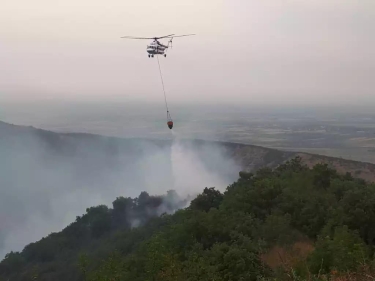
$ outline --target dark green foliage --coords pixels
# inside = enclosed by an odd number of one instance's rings
[[[137,199],[119,197],[113,203],[113,210],[103,205],[87,208],[84,215],[76,217],[76,221],[69,225],[59,233],[53,233],[37,242],[27,245],[21,253],[9,253],[0,264],[0,281],[3,276],[10,280],[29,280],[34,273],[43,276],[43,280],[83,280],[76,262],[81,251],[88,252],[97,257],[91,263],[88,269],[95,267],[100,263],[100,259],[106,257],[117,248],[124,253],[129,253],[142,241],[150,237],[154,230],[167,223],[158,217],[162,212],[173,212],[178,209],[186,206],[186,202],[179,199],[174,191],[170,191],[164,196],[150,196],[143,191]],[[149,223],[140,233],[138,229],[130,229],[135,225],[140,226]]]
[[[7,254],[6,255],[3,261],[1,262],[0,267],[0,271],[5,273],[6,274],[11,274],[12,272],[16,272],[21,269],[24,265],[25,264],[25,260],[23,256],[18,252],[11,252]]]
[[[310,241],[313,250],[306,259],[295,264],[292,273],[294,279],[311,274],[324,274],[335,270],[339,272],[356,271],[362,266],[371,262],[371,250],[375,243],[375,185],[353,178],[350,174],[340,175],[326,165],[318,164],[312,169],[307,168],[298,157],[274,169],[264,168],[255,173],[240,172],[238,181],[232,184],[222,193],[214,188],[206,188],[186,207],[187,201],[181,200],[175,191],[170,191],[164,196],[151,196],[144,191],[136,198],[117,197],[111,209],[102,205],[87,209],[85,214],[59,233],[52,234],[38,242],[30,244],[20,253],[10,253],[0,264],[0,276],[10,280],[30,280],[31,276],[38,275],[39,280],[105,281],[110,280],[164,280],[184,281],[213,280],[219,281],[283,279],[286,275],[283,269],[271,269],[260,257],[277,246],[286,249],[292,249],[295,242]]]
[[[291,216],[287,214],[285,215],[271,215],[267,217],[264,223],[256,230],[258,231],[257,236],[263,239],[270,245],[274,245],[287,246],[291,244],[295,241],[300,237],[300,233],[291,227]]]
[[[279,175],[279,176],[282,175],[287,176],[291,174],[289,173],[298,173],[309,170],[308,169],[308,167],[306,165],[302,164],[302,160],[301,157],[298,156],[294,158],[290,160],[289,160],[282,164],[278,166],[275,170]]]
[[[91,235],[95,238],[98,238],[109,232],[111,228],[111,222],[109,210],[107,206],[101,205],[99,205],[101,206],[93,207],[86,209],[87,216],[85,216],[85,223],[89,226],[91,231]]]
[[[209,188],[206,187],[203,192],[203,193],[198,195],[190,204],[190,208],[194,210],[198,210],[207,212],[208,211],[212,208],[218,208],[220,204],[223,199],[223,195],[219,191],[214,189],[213,187]]]
[[[255,175],[252,173],[242,171],[240,172],[239,173],[240,180],[248,181],[252,179],[251,178]]]
[[[117,225],[121,226],[121,228],[129,228],[130,225],[129,218],[132,214],[132,210],[135,208],[136,202],[131,198],[118,197],[112,204],[113,206],[113,210],[112,215],[114,224]]]
[[[368,262],[369,254],[368,249],[360,238],[355,232],[351,231],[345,226],[341,226],[334,229],[333,233],[323,233],[317,242],[315,251],[311,255],[309,259],[309,266],[312,273],[329,273],[330,270],[334,269],[342,272],[349,271],[354,271],[362,265]]]
[[[326,189],[330,186],[331,180],[335,175],[336,177],[336,171],[332,169],[329,168],[327,164],[316,164],[313,169],[314,175],[313,182],[315,187],[322,189]]]

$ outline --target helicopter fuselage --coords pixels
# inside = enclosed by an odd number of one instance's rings
[[[169,47],[162,44],[158,41],[155,40],[148,45],[147,44],[147,49],[146,49],[149,56],[158,55],[165,55],[165,50]]]

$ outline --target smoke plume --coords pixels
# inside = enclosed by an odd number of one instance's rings
[[[224,147],[217,144],[204,142],[181,140],[176,132],[172,130],[172,139],[165,141],[111,138],[80,134],[60,134],[29,128],[0,124],[0,257],[11,251],[21,251],[26,244],[39,240],[52,232],[60,231],[78,216],[84,214],[87,207],[104,204],[110,207],[117,196],[136,197],[144,190],[151,195],[164,195],[170,190],[175,190],[181,198],[198,195],[205,187],[215,187],[222,190],[237,178],[239,168],[226,153]],[[159,215],[167,210],[162,204],[157,211]],[[131,223],[134,228],[139,225],[138,219],[134,219]]]

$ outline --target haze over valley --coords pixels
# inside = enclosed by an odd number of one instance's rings
[[[306,105],[296,106],[247,105],[200,104],[178,103],[173,105],[172,116],[176,124],[174,131],[180,138],[200,139],[236,142],[286,150],[301,151],[371,163],[375,163],[375,114],[371,106],[310,106]],[[6,103],[0,111],[1,120],[14,124],[27,125],[58,132],[83,132],[125,138],[133,137],[167,139],[171,139],[171,132],[165,130],[165,116],[162,102],[139,102],[120,99],[118,101],[59,102],[48,101],[42,102]]]

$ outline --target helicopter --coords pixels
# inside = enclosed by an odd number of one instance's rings
[[[147,46],[146,50],[148,54],[148,57],[154,57],[154,55],[164,55],[165,58],[167,56],[166,51],[169,47],[169,45],[172,49],[172,42],[173,38],[178,37],[191,36],[196,34],[192,34],[180,35],[175,36],[175,34],[171,34],[166,36],[158,37],[152,37],[148,38],[144,37],[139,37],[125,36],[120,38],[133,39],[139,39],[154,40]],[[165,38],[170,38],[167,45],[161,44],[158,40]]]

